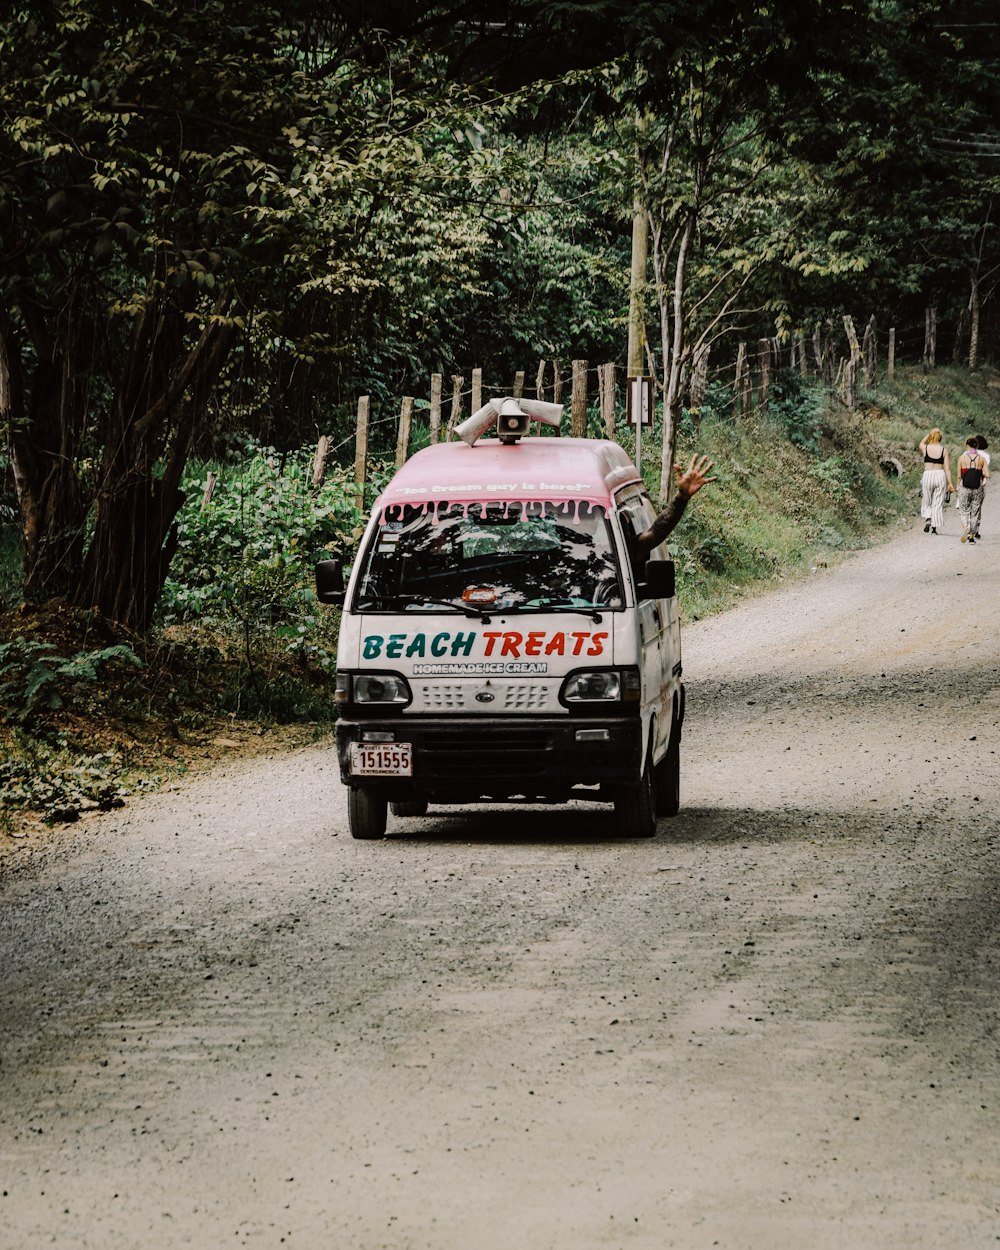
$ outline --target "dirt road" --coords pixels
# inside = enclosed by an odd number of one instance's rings
[[[5,857],[0,897],[0,1247],[147,1250],[234,1245],[364,1250],[701,1250],[969,1250],[1000,1242],[1000,844],[996,816],[1000,793],[1000,535],[991,536],[971,550],[950,538],[914,533],[685,632],[688,705],[681,814],[645,843],[615,840],[610,807],[451,813],[393,822],[385,843],[352,842],[332,752],[321,748],[235,765]]]

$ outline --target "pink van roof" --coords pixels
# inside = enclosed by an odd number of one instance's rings
[[[501,499],[523,502],[548,502],[587,501],[608,509],[615,491],[628,483],[639,481],[639,475],[624,449],[611,441],[555,437],[532,437],[507,446],[494,439],[483,439],[472,447],[461,441],[440,444],[418,451],[397,472],[376,502],[376,510],[424,502],[477,502]]]

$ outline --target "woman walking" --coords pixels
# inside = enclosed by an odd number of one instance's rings
[[[984,463],[986,472],[985,477],[989,478],[989,470],[991,459],[988,449],[988,442],[984,436],[981,434],[976,436],[976,445],[979,451],[981,459]],[[975,531],[969,536],[978,540],[980,536],[978,520]],[[985,478],[984,480],[984,500],[985,498]]]
[[[990,476],[989,469],[980,449],[977,436],[973,435],[967,439],[967,445],[958,462],[961,483],[958,495],[958,506],[963,525],[961,542],[975,543],[979,532],[984,493],[984,483]]]
[[[925,522],[923,532],[937,533],[943,529],[943,507],[946,490],[951,491],[953,487],[948,451],[942,441],[942,431],[934,427],[919,444],[924,463],[924,470],[921,481],[921,515]]]

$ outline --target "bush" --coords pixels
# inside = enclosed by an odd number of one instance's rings
[[[787,369],[781,371],[773,382],[769,402],[770,413],[783,427],[792,443],[813,454],[820,452],[820,440],[828,402],[826,389],[819,383],[803,377],[795,371]]]
[[[178,545],[159,606],[158,619],[163,626],[200,617],[252,625],[275,625],[296,620],[313,601],[312,570],[315,562],[332,554],[345,555],[355,547],[363,524],[355,487],[346,470],[334,465],[320,489],[312,489],[312,453],[305,449],[283,456],[272,449],[248,443],[236,463],[197,466],[183,482],[187,500],[178,518]],[[202,502],[210,470],[218,474],[213,495],[207,505]]]
[[[39,811],[47,822],[75,820],[81,811],[112,808],[121,805],[128,790],[120,780],[121,764],[116,752],[110,751],[87,755],[81,754],[63,739],[49,744],[18,730],[15,736],[8,757],[0,760],[0,828],[9,818],[9,814],[25,810]]]
[[[0,719],[27,724],[42,710],[55,710],[63,706],[71,691],[81,683],[96,683],[102,666],[113,661],[120,661],[141,668],[142,662],[129,644],[118,644],[94,651],[77,653],[69,657],[60,656],[55,646],[50,642],[20,637],[0,644]]]
[[[0,507],[0,610],[12,606],[19,601],[23,579],[22,570],[20,529],[15,522],[5,520],[9,510]]]

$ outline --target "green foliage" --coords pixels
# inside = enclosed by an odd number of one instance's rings
[[[18,638],[0,645],[0,718],[26,725],[43,709],[51,710],[60,709],[80,683],[97,683],[103,666],[115,660],[139,668],[142,662],[129,644],[119,644],[89,652],[80,652],[68,657],[60,656],[52,643],[33,639]]]
[[[783,370],[774,381],[769,401],[770,414],[785,428],[792,443],[812,453],[817,453],[820,448],[820,437],[829,400],[825,388],[791,370]]]
[[[352,550],[364,521],[358,506],[357,490],[346,469],[331,465],[321,488],[311,488],[312,454],[306,449],[284,456],[271,449],[248,443],[239,459],[222,464],[196,466],[184,483],[187,501],[177,520],[177,546],[159,610],[163,625],[199,617],[278,626],[299,619],[314,601],[311,583],[315,561]],[[203,506],[202,501],[209,471],[219,474],[211,500]]]
[[[504,128],[527,97],[523,90],[478,98],[420,47],[380,40],[380,66],[306,3],[285,18],[270,2],[247,0],[236,14],[229,0],[120,5],[109,0],[75,0],[71,6],[16,4],[0,35],[0,339],[9,358],[10,434],[22,489],[42,527],[37,542],[25,545],[26,589],[35,601],[57,592],[140,629],[148,626],[161,586],[160,550],[175,516],[186,459],[214,392],[229,392],[258,427],[280,412],[281,442],[318,425],[365,373],[374,372],[380,388],[404,366],[427,370],[425,342],[401,354],[415,326],[440,324],[448,290],[488,296],[477,276],[501,184],[516,180],[517,145],[481,142],[487,126]],[[141,509],[146,520],[141,535],[120,518]],[[355,348],[366,360],[363,370],[350,364]]]
[[[13,605],[19,597],[22,579],[21,538],[18,528],[12,524],[5,524],[0,520],[0,608]]]
[[[48,743],[23,732],[16,732],[9,755],[0,761],[0,827],[9,819],[9,813],[27,810],[39,811],[48,823],[76,819],[80,812],[89,809],[107,809],[121,805],[128,790],[121,780],[121,761],[116,751],[82,754],[62,739]],[[139,782],[138,789],[148,784]]]
[[[850,497],[855,487],[854,476],[850,465],[841,454],[829,457],[810,466],[809,475],[816,480],[832,498],[839,501]]]

